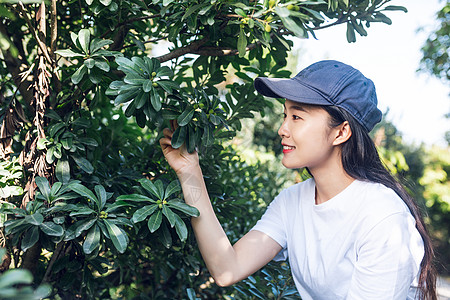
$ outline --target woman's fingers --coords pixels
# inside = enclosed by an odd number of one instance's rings
[[[162,137],[159,141],[162,148],[164,151],[167,147],[171,147],[171,139],[173,135],[173,131],[167,128],[165,128],[164,130],[163,128],[163,133],[164,137]]]
[[[168,128],[164,128],[163,131],[163,135],[168,138],[172,138],[173,132],[172,130]]]

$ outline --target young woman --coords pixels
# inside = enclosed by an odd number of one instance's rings
[[[232,246],[213,212],[196,153],[189,154],[184,147],[177,149],[171,147],[172,130],[166,129],[160,143],[165,156],[180,180],[186,202],[200,210],[200,216],[191,220],[201,253],[211,274],[219,286],[227,286],[246,278],[272,260],[289,260],[295,283],[303,299],[436,299],[434,270],[432,264],[433,252],[430,240],[416,204],[405,190],[386,170],[368,133],[381,118],[373,83],[354,68],[340,62],[328,60],[315,63],[291,79],[257,78],[254,83],[257,91],[268,97],[285,98],[284,121],[279,130],[283,146],[283,165],[288,168],[307,168],[312,178],[282,191],[273,201],[255,227]]]

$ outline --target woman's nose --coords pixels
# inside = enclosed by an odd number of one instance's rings
[[[289,132],[288,127],[286,120],[284,120],[278,131],[279,136],[283,138],[283,137],[287,137],[289,136]]]

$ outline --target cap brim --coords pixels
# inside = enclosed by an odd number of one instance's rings
[[[326,97],[315,90],[313,88],[303,84],[299,81],[294,78],[289,79],[259,77],[255,79],[254,85],[256,90],[261,94],[267,97],[276,98],[285,98],[285,99],[301,103],[316,105],[333,105]]]

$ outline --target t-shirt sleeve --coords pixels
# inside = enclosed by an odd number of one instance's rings
[[[420,263],[423,256],[423,241],[419,233],[415,228],[415,223],[409,213],[395,213],[385,218],[375,225],[357,245],[357,260],[351,282],[349,292],[346,299],[375,299],[379,300],[386,299],[406,299],[411,285],[417,276],[420,268]]]
[[[251,230],[256,230],[262,232],[266,234],[278,243],[283,249],[275,256],[274,260],[276,261],[287,260],[287,239],[285,227],[284,204],[282,193],[273,200],[262,217]]]

